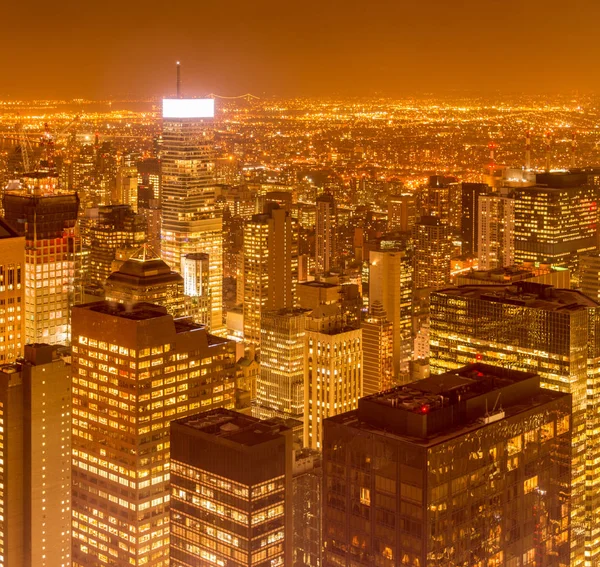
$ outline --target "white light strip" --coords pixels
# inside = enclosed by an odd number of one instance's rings
[[[163,118],[214,118],[214,99],[163,99]]]

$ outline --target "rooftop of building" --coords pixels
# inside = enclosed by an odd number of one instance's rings
[[[526,280],[509,284],[485,285],[464,285],[439,290],[433,293],[500,303],[542,309],[552,311],[565,311],[592,308],[600,306],[600,304],[577,290],[556,288],[550,285],[532,282]]]
[[[470,431],[493,423],[570,395],[541,388],[539,375],[532,373],[522,372],[480,363],[476,363],[451,371],[361,398],[357,410],[333,417],[328,420],[359,429],[400,437],[407,441],[426,446],[430,446],[464,434]]]
[[[221,408],[179,419],[174,422],[212,436],[224,439],[243,446],[252,446],[271,441],[279,437],[282,431],[286,431],[290,429],[280,421],[271,419],[261,420],[235,411]]]
[[[316,288],[329,289],[334,288],[339,286],[339,284],[335,284],[322,281],[318,281],[314,280],[313,281],[303,282],[298,284],[298,286],[308,287],[312,288]]]
[[[171,269],[167,263],[159,257],[157,253],[148,245],[143,245],[126,261],[122,264],[118,271],[112,273],[107,279],[107,283],[136,281],[141,283],[141,281],[148,284],[154,283],[183,282],[182,276]]]
[[[164,317],[168,315],[166,308],[155,304],[144,302],[133,304],[126,304],[110,301],[100,301],[79,305],[75,305],[74,309],[86,310],[122,318],[124,319],[141,321]]]
[[[0,239],[13,238],[21,236],[8,225],[4,219],[0,218]]]
[[[504,281],[515,281],[567,270],[566,268],[557,268],[549,266],[536,268],[523,265],[511,265],[513,266],[502,267],[486,270],[477,270],[473,269],[467,272],[460,274],[460,277],[474,279],[484,281],[493,281],[497,282]]]

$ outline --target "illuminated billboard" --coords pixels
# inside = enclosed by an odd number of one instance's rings
[[[163,99],[163,118],[214,118],[214,99]]]

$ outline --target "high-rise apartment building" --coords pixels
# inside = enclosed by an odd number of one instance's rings
[[[478,255],[478,265],[480,270],[488,270],[510,266],[514,264],[515,255],[515,200],[511,195],[494,193],[478,196],[478,225],[477,229]]]
[[[363,395],[370,395],[392,387],[395,383],[393,348],[393,323],[387,319],[387,315],[382,305],[378,300],[371,304],[368,315],[361,323],[363,355]]]
[[[411,194],[402,194],[389,196],[387,201],[388,211],[387,227],[389,231],[401,231],[405,232],[412,231],[416,221],[417,214],[416,197]]]
[[[306,319],[306,340],[304,366],[304,445],[313,449],[322,449],[322,425],[325,418],[356,408],[358,400],[362,395],[363,379],[362,348],[362,330],[346,326],[340,307],[336,304],[319,306]]]
[[[73,567],[133,566],[166,567],[169,563],[169,427],[172,420],[220,407],[233,408],[235,379],[235,343],[210,334],[202,327],[184,320],[174,320],[163,307],[146,303],[129,306],[108,302],[98,302],[74,307],[73,314],[72,368],[73,418],[73,454],[72,469],[73,491]]]
[[[392,325],[393,341],[393,367],[394,379],[407,374],[411,353],[413,268],[412,259],[408,251],[404,250],[382,250],[370,252],[369,261],[369,304],[372,309],[377,301],[382,305],[383,309]]]
[[[26,343],[66,344],[70,337],[70,308],[80,300],[80,281],[81,243],[77,228],[79,201],[77,194],[29,194],[22,192],[6,192],[4,198],[5,221],[19,234],[25,237],[25,268],[24,272],[25,302],[24,314]]]
[[[487,285],[450,288],[432,293],[430,300],[430,365],[432,373],[441,373],[477,361],[500,365],[506,368],[539,373],[543,387],[571,394],[573,407],[571,522],[571,566],[594,565],[600,560],[600,528],[595,519],[600,512],[600,469],[597,464],[600,457],[598,400],[600,365],[600,305],[579,292],[525,281],[510,285]]]
[[[325,193],[316,198],[316,213],[315,254],[315,275],[327,274],[334,265],[337,260],[336,255],[336,239],[337,217],[336,203],[332,194]]]
[[[460,230],[461,226],[461,186],[454,177],[450,177],[435,175],[430,177],[427,185],[421,189],[421,216],[432,216],[438,219],[442,224],[450,227],[455,230]]]
[[[0,218],[0,364],[11,363],[22,355],[25,341],[25,238],[10,227],[4,220]]]
[[[160,259],[152,249],[145,245],[121,265],[120,269],[110,274],[105,284],[105,297],[107,301],[115,301],[123,304],[130,305],[141,302],[151,303],[165,307],[170,315],[174,317],[183,317],[186,313],[186,306],[184,292],[184,280],[180,274],[172,270],[164,261]]]
[[[571,396],[541,388],[539,375],[480,364],[475,364],[360,399],[356,410],[325,420],[323,458],[323,526],[325,546],[324,567],[420,566],[424,567],[533,566],[563,567],[569,564]]]
[[[60,352],[66,349],[55,346],[37,344],[25,346],[24,357],[16,363],[0,365],[0,566],[5,567],[71,567],[71,416],[71,369]]]
[[[295,283],[293,275],[294,247],[292,220],[286,211],[275,204],[269,204],[265,213],[254,215],[244,228],[243,260],[244,308],[244,340],[258,349],[260,345],[260,328],[261,312],[294,307]]]
[[[163,143],[161,153],[161,187],[162,209],[161,256],[172,269],[180,270],[182,257],[194,253],[204,253],[209,255],[210,263],[211,305],[211,331],[217,333],[223,332],[222,302],[223,254],[222,218],[215,206],[215,166],[212,145],[212,124],[214,117],[214,99],[163,99]]]
[[[256,404],[259,417],[292,417],[300,420],[304,413],[304,369],[305,323],[307,311],[302,309],[283,309],[276,311],[263,311],[260,323],[261,337],[260,372],[256,386]]]
[[[135,214],[130,205],[107,205],[99,207],[97,220],[90,227],[88,233],[90,242],[88,267],[89,275],[88,279],[92,284],[103,286],[107,278],[112,272],[113,263],[119,253],[132,253],[140,247],[146,240],[146,223],[142,217]]]
[[[138,207],[138,172],[136,167],[132,166],[123,166],[118,169],[116,180],[116,203],[129,206],[133,211],[137,213]]]
[[[598,195],[598,187],[588,184],[586,175],[558,174],[538,176],[538,185],[526,187],[519,187],[514,190],[515,200],[514,220],[515,224],[515,261],[519,263],[528,261],[570,268],[573,279],[578,277],[578,256],[597,249]]]
[[[286,567],[293,564],[292,557],[292,431],[277,421],[261,420],[232,411],[216,409],[174,421],[171,425],[171,538],[170,543],[171,567],[222,565],[245,567]]]
[[[450,226],[433,216],[423,216],[417,223],[413,232],[415,244],[414,263],[414,288],[437,288],[442,287],[450,282],[452,245]]]

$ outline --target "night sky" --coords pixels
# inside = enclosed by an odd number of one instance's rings
[[[164,95],[174,92],[174,62],[182,60],[184,94],[196,96],[212,92],[228,96],[250,92],[260,95],[290,96],[299,95],[403,95],[458,91],[553,92],[600,91],[600,44],[595,30],[600,12],[599,0],[304,0],[228,0],[118,0],[30,0],[26,2],[3,0],[0,61],[0,98],[91,98]]]

